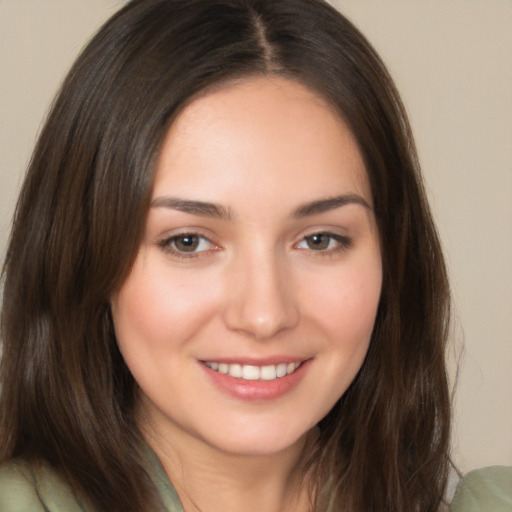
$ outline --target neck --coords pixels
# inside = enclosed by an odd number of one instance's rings
[[[311,511],[308,481],[305,473],[304,454],[313,441],[315,434],[310,433],[282,452],[266,455],[252,455],[225,453],[194,438],[180,439],[181,435],[163,436],[146,424],[144,431],[147,441],[159,457],[166,472],[177,492],[186,512],[227,512],[236,511],[253,512],[264,510],[270,512],[306,512]]]

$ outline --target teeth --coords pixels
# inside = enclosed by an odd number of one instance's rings
[[[277,375],[277,369],[275,365],[271,365],[267,366],[261,367],[260,374],[260,378],[263,380],[272,380],[276,379]]]
[[[277,377],[282,377],[286,375],[287,373],[287,364],[284,363],[282,364],[277,365],[276,372]]]
[[[259,380],[260,378],[260,368],[256,366],[243,365],[242,370],[242,378],[245,380]],[[231,373],[229,374],[233,376]]]
[[[243,375],[242,366],[238,364],[231,364],[233,365],[229,365],[229,369],[228,371],[229,375],[230,375],[237,378],[241,378]]]
[[[294,372],[301,364],[300,362],[290,363],[283,363],[276,365],[259,366],[208,362],[203,363],[211,369],[220,373],[231,376],[233,377],[251,381],[260,380],[271,381],[277,378],[281,378]]]

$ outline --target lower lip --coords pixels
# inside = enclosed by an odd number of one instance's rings
[[[271,381],[259,380],[252,381],[233,377],[213,370],[202,363],[200,363],[207,375],[219,389],[238,399],[253,401],[265,401],[274,400],[283,396],[292,391],[298,385],[305,375],[308,370],[311,360],[307,360],[298,368],[292,373],[283,377],[277,378]]]

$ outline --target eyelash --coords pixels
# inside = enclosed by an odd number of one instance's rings
[[[216,245],[206,237],[198,233],[188,232],[171,236],[158,242],[158,246],[166,252],[171,254],[175,257],[182,259],[196,258],[201,256],[205,256],[211,251],[209,248],[199,251],[195,250],[205,242],[213,247],[213,251],[218,249]],[[350,248],[352,244],[352,240],[348,237],[330,232],[316,232],[303,237],[298,243],[294,244],[295,247],[300,249],[299,245],[303,243],[307,244],[316,237],[328,237],[328,246],[323,249],[301,248],[317,256],[326,257],[331,257]],[[175,243],[188,239],[194,239],[198,245],[191,251],[184,251],[177,248]],[[337,244],[333,247],[329,247],[333,241]]]
[[[352,239],[346,236],[345,236],[330,232],[316,232],[303,237],[295,246],[297,247],[299,244],[308,243],[308,240],[312,240],[316,237],[328,237],[328,246],[334,241],[336,245],[333,247],[329,247],[322,249],[313,249],[309,247],[305,249],[316,256],[327,257],[331,257],[350,248],[352,244]]]
[[[208,249],[200,251],[183,251],[178,249],[175,244],[181,240],[182,241],[188,238],[191,239],[196,239],[199,246],[204,242],[206,242],[215,248],[215,244],[206,237],[198,233],[190,232],[174,235],[159,242],[158,241],[158,246],[166,252],[170,253],[177,258],[185,259],[196,258],[202,255],[206,255],[203,253],[208,253]]]

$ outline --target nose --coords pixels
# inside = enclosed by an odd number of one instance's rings
[[[284,330],[292,328],[299,322],[299,310],[297,297],[293,290],[293,281],[286,268],[286,264],[280,263],[276,257],[249,259],[245,258],[237,264],[235,269],[231,268],[227,280],[227,294],[228,300],[224,312],[225,322],[230,329],[259,340],[267,340]]]

